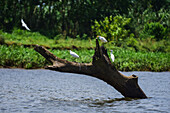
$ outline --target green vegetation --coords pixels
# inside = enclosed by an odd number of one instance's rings
[[[160,52],[156,53],[150,52],[136,52],[131,50],[127,50],[119,48],[114,50],[115,60],[114,65],[115,63],[116,68],[121,71],[170,71],[170,53],[164,53]],[[25,48],[22,46],[11,45],[11,46],[0,45],[0,66],[5,67],[10,67],[25,68],[29,69],[34,68],[42,68],[47,65],[50,65],[50,63],[48,62],[32,48]],[[60,58],[65,59],[69,61],[83,62],[88,63],[92,61],[92,60],[91,56],[94,54],[94,50],[88,50],[82,49],[84,50],[72,50],[75,52],[80,55],[80,59],[76,59],[74,58],[70,55],[68,50],[49,50],[53,53]],[[110,51],[108,54],[110,55]]]
[[[10,46],[0,45],[0,66],[5,67],[9,67],[26,68],[41,68],[48,63],[47,62],[41,55],[40,55],[34,50],[33,49],[25,48],[22,46],[18,46],[12,45]]]
[[[62,37],[64,36],[60,36],[62,35],[54,37],[54,39],[50,39],[45,36],[40,34],[41,33],[35,32],[31,32],[19,29],[14,29],[12,33],[8,33],[6,32],[0,31],[0,37],[2,38],[0,38],[2,41],[5,40],[5,43],[9,44],[13,44],[14,43],[19,45],[23,44],[27,45],[28,44],[33,45],[37,44],[45,46],[51,48],[71,48],[72,46],[73,45],[77,47],[78,48],[84,48],[95,47],[95,42],[90,39],[88,40],[83,39],[82,41],[79,37],[79,40],[74,39],[69,37],[67,38]],[[59,37],[61,38],[58,38]]]
[[[79,62],[88,63],[92,61],[92,58],[91,58],[94,53],[94,49],[89,49],[89,47],[95,47],[95,39],[91,40],[92,39],[86,40],[68,38],[66,39],[62,38],[54,40],[48,38],[38,33],[32,33],[27,31],[21,30],[14,30],[11,34],[4,32],[0,31],[0,41],[2,45],[0,45],[0,66],[3,67],[8,67],[29,68],[27,69],[34,68],[42,68],[47,65],[49,65],[49,63],[40,55],[32,48],[26,48],[25,49],[24,44],[37,44],[45,46],[51,47],[50,51],[60,58],[65,59],[69,61],[74,61]],[[105,45],[108,50],[113,49],[116,61],[114,63],[117,69],[123,71],[159,71],[170,71],[170,52],[169,41],[164,40],[158,41],[154,40],[151,38],[146,38],[148,39],[138,40],[139,41],[134,40],[130,40],[130,39],[123,43],[121,44],[124,45],[120,47],[114,46],[114,45],[113,41],[111,41],[106,44]],[[72,49],[73,44],[77,49],[78,47],[78,50],[74,49],[73,51],[77,53],[80,57],[80,59],[76,59],[70,55],[68,49]],[[137,53],[134,47],[133,47],[134,46],[139,49]],[[56,47],[61,47],[60,49],[53,49]],[[69,47],[67,48],[62,49],[62,47]],[[108,54],[110,55],[110,51]],[[133,43],[133,46],[129,46],[132,45]],[[167,47],[164,46],[167,45]]]
[[[109,41],[104,46],[109,50],[113,49],[114,53],[116,59],[114,63],[119,70],[126,71],[138,70],[161,71],[170,71],[170,31],[169,21],[170,15],[170,11],[169,0],[116,0],[112,1],[104,0],[85,0],[75,0],[73,1],[69,0],[65,1],[65,0],[56,1],[52,0],[48,1],[38,0],[20,0],[16,1],[10,0],[1,0],[0,12],[0,66],[5,67],[37,68],[41,68],[50,63],[48,63],[44,58],[33,50],[35,44],[41,45],[46,47],[59,57],[70,61],[85,62],[90,62],[92,61],[91,57],[93,54],[95,46],[95,39],[97,35],[103,36]],[[74,51],[80,55],[80,59],[75,59],[69,55],[69,49],[74,49]],[[31,30],[32,31],[26,31],[21,25],[20,19],[23,19]]]
[[[18,29],[14,29],[12,33],[9,33],[0,31],[1,38],[2,36],[5,40],[5,42],[11,44],[9,43],[13,44],[11,43],[22,44],[38,44],[46,46],[54,45],[54,40],[50,39],[49,39],[46,37],[37,32],[33,32],[33,33]]]
[[[168,38],[167,34],[168,32],[167,31],[168,29],[161,24],[159,23],[152,23],[154,22],[147,24],[144,26],[143,33],[144,34],[148,35],[153,38],[157,40],[160,40]],[[146,36],[145,38],[147,38]]]
[[[56,35],[61,34],[65,36],[74,37],[74,38],[79,35],[81,38],[85,33],[88,37],[92,37],[97,34],[92,33],[91,26],[95,25],[95,20],[99,21],[103,21],[106,17],[123,16],[123,18],[130,18],[131,22],[129,26],[126,26],[126,29],[134,33],[135,37],[139,37],[140,34],[146,24],[153,22],[158,22],[165,27],[169,27],[170,5],[169,7],[170,0],[109,0],[111,1],[105,0],[58,0],[60,1],[50,0],[49,1],[41,0],[2,0],[0,2],[0,21],[1,21],[0,25],[0,29],[7,31],[11,31],[15,28],[21,28],[21,23],[20,21],[22,17],[24,20],[33,32],[38,32],[51,38],[54,38]]]
[[[131,31],[125,28],[125,25],[126,27],[129,23],[130,25],[130,20],[131,20],[130,18],[126,18],[121,16],[114,16],[116,17],[110,16],[109,18],[107,17],[102,21],[95,21],[95,25],[93,26],[92,27],[92,31],[96,33],[96,35],[100,35],[106,37],[108,41],[115,41],[113,42],[117,43],[127,38],[129,38],[129,35],[133,38],[134,34],[131,33],[130,35],[129,32]]]
[[[144,71],[170,71],[170,53],[154,52],[136,52],[128,50],[120,50],[118,51],[114,51],[115,59],[118,59],[114,61],[117,68],[118,69],[124,71],[133,71],[131,70],[139,71],[143,70]]]
[[[52,49],[52,48],[61,49],[69,49],[73,48],[78,49],[91,49],[95,47],[95,39],[91,39],[89,38],[85,40],[78,37],[76,39],[68,37],[66,38],[64,38],[61,34],[59,39],[58,36],[54,37],[54,39],[50,39],[43,35],[37,32],[32,32],[34,33],[27,31],[18,29],[14,29],[12,33],[8,33],[6,32],[0,31],[0,43],[5,44],[3,43],[7,43],[8,45],[12,44],[21,45],[34,45],[36,44],[45,46]],[[105,45],[107,49],[116,49],[120,47],[123,48],[130,50],[140,51],[157,52],[170,52],[170,39],[166,39],[158,40],[148,37],[150,38],[136,39],[132,37],[128,37],[128,38],[115,42],[117,41],[110,41],[106,44]]]

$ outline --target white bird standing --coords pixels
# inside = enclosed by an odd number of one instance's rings
[[[30,30],[26,24],[23,20],[22,18],[21,20],[22,26],[26,28],[26,29],[30,31]]]
[[[70,55],[71,55],[76,58],[79,58],[79,55],[78,55],[74,52],[70,50]]]
[[[71,55],[76,58],[79,58],[79,55],[78,55],[74,52],[70,50],[70,55]],[[81,70],[81,66],[79,62],[78,65],[79,63],[79,70]]]
[[[107,41],[104,37],[100,36],[96,36],[104,43],[108,42]]]
[[[113,63],[115,59],[115,58],[112,52],[113,52],[113,50],[109,50],[111,51],[111,59]]]

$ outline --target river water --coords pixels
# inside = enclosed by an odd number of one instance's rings
[[[113,88],[106,83],[98,79],[84,75],[75,74],[69,73],[64,73],[53,71],[40,69],[36,70],[14,69],[0,69],[0,113],[117,113],[115,112],[122,113],[126,112],[133,113],[142,113],[146,112],[151,113],[161,112],[166,113],[170,112],[170,72],[122,72],[123,74],[127,75],[136,74],[139,78],[138,82],[140,86],[149,98],[145,99],[126,99],[118,92]]]

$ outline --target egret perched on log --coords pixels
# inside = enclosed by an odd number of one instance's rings
[[[104,43],[108,42],[107,41],[104,37],[100,36],[96,36]]]
[[[71,55],[76,58],[79,58],[79,55],[78,55],[74,52],[70,50],[70,55]]]
[[[113,63],[115,59],[115,58],[112,52],[113,52],[113,50],[109,50],[111,51],[111,59]]]
[[[26,28],[26,29],[30,31],[30,30],[26,24],[23,20],[22,18],[21,20],[22,26]]]
[[[79,58],[79,55],[78,55],[74,52],[70,50],[70,55],[71,55],[76,58]],[[81,66],[79,62],[78,65],[79,63],[79,70],[81,70]]]

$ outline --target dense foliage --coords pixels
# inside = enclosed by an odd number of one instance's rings
[[[8,66],[12,67],[31,68],[41,68],[48,64],[46,60],[31,48],[36,44],[46,46],[51,51],[59,57],[70,61],[85,62],[92,62],[91,56],[93,55],[95,44],[95,37],[98,35],[104,36],[109,41],[104,46],[109,50],[113,49],[115,57],[115,65],[119,70],[126,71],[138,70],[161,71],[170,71],[170,60],[169,56],[170,50],[170,28],[169,24],[170,12],[170,0],[92,0],[61,0],[57,1],[53,0],[0,0],[0,66],[4,67]],[[80,55],[80,59],[75,59],[69,55],[68,49],[74,49],[74,51]],[[26,31],[21,25],[21,19],[23,19],[31,30],[32,31]]]
[[[155,39],[158,40],[166,39],[168,37],[167,34],[167,28],[165,28],[162,24],[158,23],[152,23],[154,22],[147,24],[145,25],[143,30],[143,34],[149,35]],[[144,37],[147,38],[149,37]]]
[[[135,36],[139,36],[140,31],[142,30],[144,25],[151,22],[158,22],[164,26],[169,28],[169,8],[170,10],[169,0],[109,0],[111,1],[105,0],[61,0],[57,1],[53,0],[46,1],[48,0],[1,0],[0,3],[0,28],[7,31],[11,31],[14,27],[21,28],[21,24],[20,21],[22,17],[31,29],[31,31],[37,31],[47,36],[53,37],[59,34],[66,36],[75,37],[78,35],[81,37],[85,34],[89,36],[96,35],[91,31],[91,26],[95,24],[94,20],[101,21],[107,17],[119,15],[129,18],[131,18],[131,24],[125,29],[131,29],[131,32],[134,32]]]
[[[10,67],[27,68],[41,68],[43,64],[44,65],[48,63],[47,62],[42,56],[32,49],[25,48],[22,46],[17,46],[13,45],[8,47],[3,45],[0,45],[0,52],[1,50],[0,54],[1,58],[0,56],[0,66],[6,67]]]
[[[165,53],[159,52],[160,53],[146,52],[137,52],[130,50],[120,49],[116,49],[114,50],[115,60],[114,64],[118,70],[123,71],[170,71],[170,64],[169,66],[170,60],[170,55],[169,53]],[[42,68],[47,65],[50,65],[43,57],[31,48],[25,48],[22,46],[17,46],[13,45],[8,47],[3,45],[0,45],[0,68],[1,66],[5,67],[9,67],[28,68],[28,69],[35,68]],[[94,54],[94,50],[82,50],[76,51],[78,50],[72,50],[75,52],[80,56],[80,59],[76,59],[70,55],[68,50],[49,50],[51,51],[57,56],[60,58],[65,59],[69,61],[85,62],[86,63],[91,62],[92,60],[91,56]]]
[[[100,35],[106,37],[107,40],[110,41],[115,41],[117,44],[119,41],[123,41],[121,40],[131,37],[129,36],[133,37],[135,35],[131,34],[130,35],[130,30],[126,29],[126,25],[127,27],[128,25],[129,24],[131,19],[129,18],[125,18],[121,16],[114,16],[116,17],[111,16],[110,17],[106,17],[103,21],[99,21],[99,23],[96,19],[94,26],[92,26],[92,30],[95,34],[96,32],[96,35]]]

